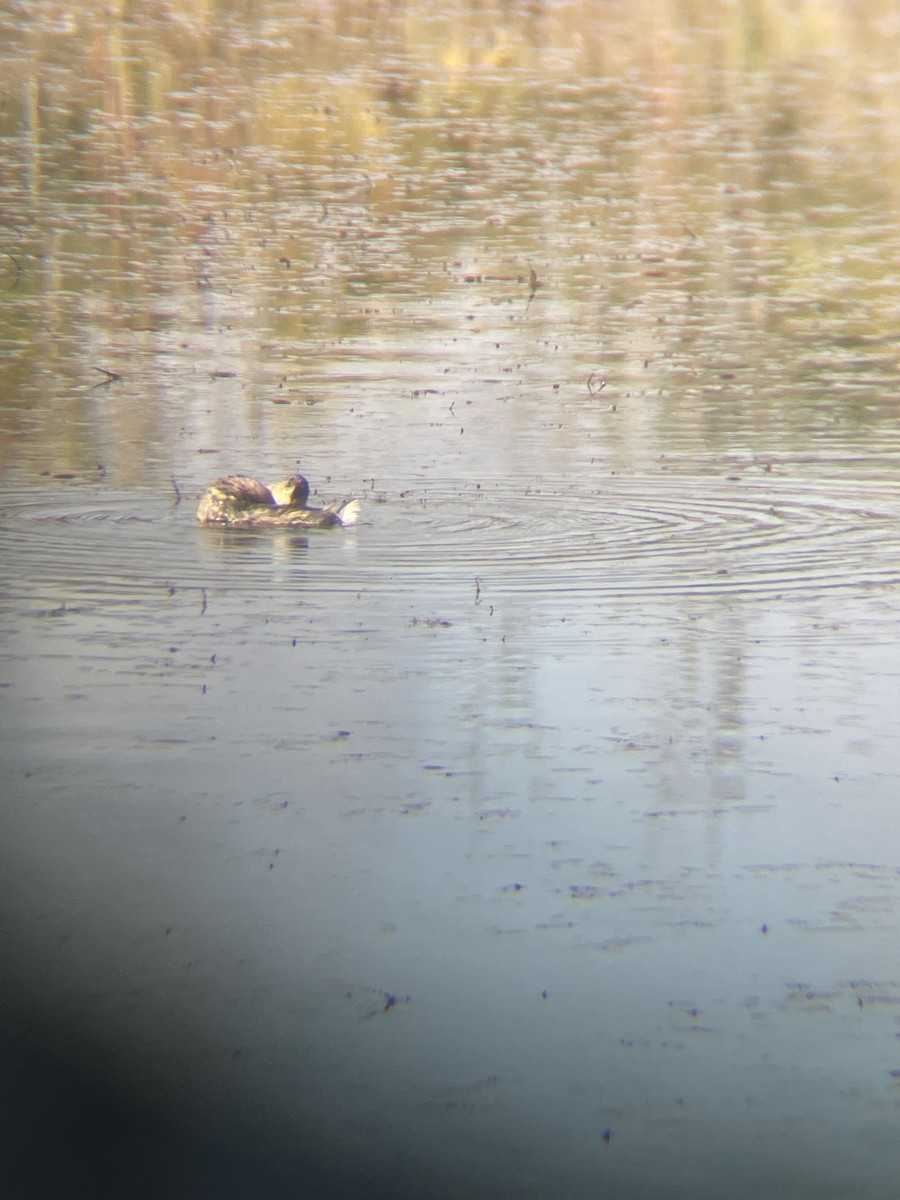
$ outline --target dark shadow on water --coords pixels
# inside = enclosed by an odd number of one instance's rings
[[[78,1200],[89,1197],[104,1200],[128,1196],[140,1200],[156,1200],[163,1196],[186,1200],[235,1200],[252,1195],[297,1200],[318,1200],[344,1194],[312,1179],[313,1173],[300,1162],[275,1164],[249,1147],[236,1147],[232,1139],[196,1139],[183,1131],[174,1115],[142,1098],[139,1081],[122,1088],[95,1072],[63,1062],[32,1036],[9,1024],[2,1035],[3,1082],[0,1103],[7,1148],[0,1171],[0,1190],[7,1200]]]
[[[168,1105],[152,1093],[152,1086],[119,1057],[104,1061],[104,1051],[70,1021],[64,1008],[36,1019],[29,1011],[35,1007],[32,987],[12,988],[7,978],[0,1001],[0,1118],[4,1132],[4,1151],[0,1159],[0,1194],[6,1200],[153,1200],[244,1200],[249,1196],[275,1200],[371,1200],[405,1195],[402,1179],[379,1177],[370,1164],[354,1162],[315,1132],[298,1132],[297,1146],[273,1148],[259,1144],[257,1106],[250,1094],[229,1097],[233,1118],[225,1128],[210,1113],[208,1130],[198,1131],[204,1120],[202,1092]],[[171,1048],[171,1070],[177,1071],[179,1047]],[[409,1194],[422,1194],[417,1186]]]

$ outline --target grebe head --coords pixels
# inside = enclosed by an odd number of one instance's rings
[[[309,497],[310,488],[307,479],[298,472],[271,486],[270,490],[276,506],[288,506],[296,508],[305,508]]]

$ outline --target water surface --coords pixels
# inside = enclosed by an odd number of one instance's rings
[[[898,24],[893,7],[703,5],[689,19],[601,3],[477,15],[449,6],[131,6],[121,11],[47,4],[6,10],[0,131],[6,159],[0,418],[0,694],[4,698],[3,905],[7,1086],[20,1153],[5,1165],[10,1187],[59,1195],[405,1197],[894,1198],[898,1186],[900,848],[897,837],[900,519],[896,409]],[[271,533],[200,529],[193,514],[204,484],[226,470],[277,479],[300,464],[321,498],[360,495],[364,520],[354,529]]]

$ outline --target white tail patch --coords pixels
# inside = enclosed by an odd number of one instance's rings
[[[352,499],[339,506],[336,510],[341,522],[342,526],[350,526],[354,524],[358,521],[360,514],[360,501],[357,499]]]

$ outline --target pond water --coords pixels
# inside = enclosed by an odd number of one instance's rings
[[[895,5],[580,3],[470,9],[452,4],[40,3],[2,8],[0,127],[4,157],[0,395],[0,629],[4,1102],[16,1149],[0,1167],[10,1195],[615,1198],[619,1200],[893,1200],[900,1185],[900,732],[900,428],[897,421],[900,230],[900,18]],[[359,495],[363,518],[353,529],[242,532],[198,527],[196,498],[215,475],[238,471],[276,480],[300,466],[322,498]]]

